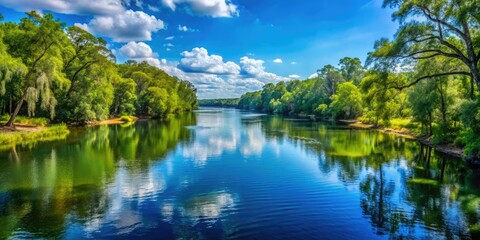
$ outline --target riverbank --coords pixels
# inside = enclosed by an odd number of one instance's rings
[[[44,142],[65,139],[70,133],[69,127],[76,126],[79,124],[70,124],[68,125],[64,123],[53,125],[48,125],[42,121],[42,124],[37,124],[15,123],[13,127],[0,126],[0,149],[10,148],[18,144],[27,145],[39,142]],[[114,125],[117,124],[126,124],[133,123],[139,119],[132,116],[124,116],[119,118],[114,118],[101,121],[95,121],[89,122],[84,126]],[[34,123],[37,119],[33,118],[27,120]],[[2,121],[0,124],[4,124]]]
[[[408,129],[395,129],[391,128],[377,127],[372,124],[366,124],[359,121],[339,121],[345,123],[350,127],[361,129],[371,129],[376,130],[382,132],[394,134],[405,138],[415,140],[425,145],[429,146],[433,148],[437,151],[451,156],[459,158],[466,159],[463,148],[456,146],[452,144],[434,144],[431,137],[425,137],[417,136],[409,131]]]
[[[33,144],[40,141],[52,141],[66,138],[70,132],[66,124],[62,124],[47,126],[38,126],[22,124],[15,124],[15,127],[0,127],[0,149],[12,147],[18,144],[26,145]]]

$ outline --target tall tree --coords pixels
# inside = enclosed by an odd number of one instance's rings
[[[19,24],[6,23],[2,24],[5,34],[4,39],[5,43],[8,47],[8,53],[14,57],[21,59],[27,70],[24,75],[20,78],[18,83],[22,90],[21,96],[6,126],[13,126],[14,121],[25,101],[28,103],[28,113],[34,115],[37,101],[41,100],[40,107],[45,110],[49,110],[51,117],[53,118],[57,101],[54,96],[51,89],[54,81],[60,85],[66,83],[63,73],[61,72],[62,64],[60,50],[60,43],[65,42],[66,36],[63,31],[64,24],[54,19],[52,14],[44,14],[43,16],[33,11],[28,13],[26,18],[23,18]]]
[[[479,68],[480,52],[480,32],[478,28],[480,21],[479,0],[470,1],[464,0],[384,0],[384,6],[394,8],[393,18],[400,23],[400,27],[393,42],[384,39],[377,41],[375,52],[370,54],[371,59],[384,60],[390,60],[390,67],[396,67],[398,63],[405,60],[409,63],[422,59],[444,57],[453,59],[457,61],[457,69],[421,76],[404,85],[398,86],[391,86],[401,89],[412,86],[420,81],[437,77],[451,75],[465,75],[470,76],[472,85],[476,85],[477,90],[480,90],[480,72]]]

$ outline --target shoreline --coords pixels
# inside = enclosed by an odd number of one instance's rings
[[[13,128],[2,126],[0,128],[0,144],[3,144],[7,146],[14,146],[20,144],[25,141],[29,142],[42,141],[51,141],[56,139],[65,138],[70,133],[69,128],[72,127],[77,127],[81,125],[73,123],[74,124],[63,124],[64,128],[60,131],[50,132],[51,128],[60,125],[38,126],[26,124],[15,124]],[[408,139],[417,141],[422,144],[426,145],[441,153],[457,158],[468,160],[464,153],[463,148],[455,146],[452,144],[433,144],[430,138],[426,137],[420,137],[413,134],[407,129],[400,129],[402,130],[380,127],[376,127],[372,124],[366,124],[356,120],[339,120],[339,122],[346,124],[346,126],[357,129],[368,129],[396,135]],[[132,123],[145,118],[133,117],[128,121],[118,118],[112,118],[100,121],[95,121],[87,122],[83,127],[90,127],[108,125],[116,125]],[[477,161],[473,160],[471,161],[475,163]],[[1,137],[3,134],[3,140]],[[46,137],[47,139],[41,139]]]
[[[469,160],[464,153],[464,149],[460,147],[456,146],[452,144],[435,144],[431,142],[431,137],[422,137],[412,134],[409,130],[405,129],[400,130],[396,129],[380,127],[376,127],[372,124],[366,124],[359,121],[340,120],[339,122],[346,123],[348,127],[359,129],[370,129],[386,133],[394,134],[408,139],[414,140],[422,144],[433,148],[434,150],[447,155],[465,160]]]
[[[72,123],[69,124],[63,123],[44,126],[28,124],[15,123],[13,127],[0,126],[0,150],[7,148],[14,147],[18,145],[26,145],[38,142],[46,142],[64,139],[70,134],[70,129],[81,126],[84,127],[90,127],[106,125],[116,125],[134,123],[141,118],[131,117],[129,121],[123,120],[120,118],[112,118],[107,120],[87,122],[87,124],[83,125]]]

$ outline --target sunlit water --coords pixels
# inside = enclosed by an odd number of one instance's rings
[[[368,130],[355,130],[306,121],[242,112],[231,109],[205,109],[164,122],[142,121],[130,126],[105,126],[74,130],[66,140],[8,149],[0,152],[0,238],[56,238],[79,239],[87,238],[158,239],[372,239],[381,238],[466,239],[478,237],[480,192],[480,174],[459,160],[437,156],[414,142],[396,136]]]

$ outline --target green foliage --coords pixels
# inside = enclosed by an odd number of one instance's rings
[[[225,99],[203,99],[199,100],[199,104],[200,106],[219,107],[237,107],[239,104],[240,99],[238,98],[229,98]]]
[[[9,126],[20,115],[36,116],[51,119],[56,122],[72,122],[83,123],[91,121],[108,119],[108,117],[137,114],[147,116],[161,117],[171,113],[190,111],[198,107],[195,88],[191,83],[168,75],[163,71],[145,63],[128,62],[120,65],[115,64],[115,58],[107,46],[107,42],[76,26],[65,28],[65,24],[55,19],[52,14],[40,14],[30,11],[19,23],[6,22],[0,24],[0,114],[10,113]]]
[[[345,95],[349,91],[354,91],[354,98],[358,98],[359,95],[355,84],[361,79],[364,74],[364,70],[359,59],[355,58],[343,58],[339,64],[339,68],[329,65],[325,66],[316,72],[318,77],[302,81],[298,80],[274,84],[270,83],[265,85],[261,91],[247,93],[241,96],[238,106],[243,109],[279,114],[290,115],[298,115],[302,114],[309,115],[327,116],[331,109],[327,107],[332,103],[332,97],[343,83],[348,82],[347,86],[355,86],[354,90],[346,86],[341,94]],[[358,104],[349,99],[352,104],[344,107],[352,107],[352,109],[338,110],[342,114],[346,112],[347,117],[353,117],[361,112]],[[337,96],[337,101],[335,104],[336,109],[341,108],[344,100]]]
[[[122,121],[127,123],[131,122],[135,122],[136,121],[136,117],[132,116],[121,116],[120,119],[120,121]]]
[[[339,85],[336,94],[332,95],[332,102],[330,106],[332,113],[335,117],[342,116],[348,119],[356,118],[361,115],[362,109],[362,97],[360,92],[358,88],[351,82],[346,82]]]
[[[480,158],[480,99],[475,101],[469,101],[464,103],[461,107],[461,119],[463,123],[467,128],[467,130],[463,132],[463,140],[457,138],[457,142],[465,144],[465,152],[469,157],[476,158]]]

